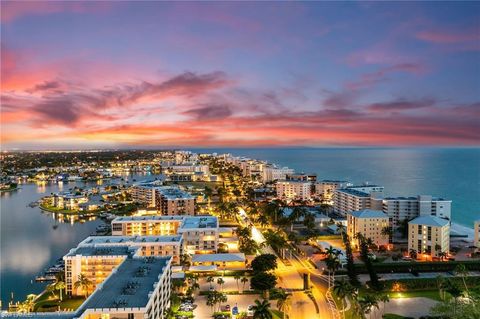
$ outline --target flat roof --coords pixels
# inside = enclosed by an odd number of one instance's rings
[[[383,211],[377,210],[366,209],[362,210],[356,211],[349,213],[349,214],[357,218],[388,218],[388,214],[387,216]]]
[[[192,263],[195,262],[243,262],[247,259],[245,259],[245,254],[243,253],[222,253],[218,254],[194,254],[192,257]]]
[[[449,220],[444,219],[436,216],[426,215],[424,216],[420,216],[410,221],[409,224],[424,225],[438,227],[442,227],[447,225],[450,223]]]
[[[94,292],[85,302],[80,308],[84,310],[88,309],[117,308],[142,308],[146,306],[150,298],[149,294],[155,289],[155,287],[169,262],[172,257],[147,257],[145,258],[128,258],[120,264],[102,284],[100,284]]]
[[[370,194],[357,190],[349,188],[345,188],[343,189],[339,189],[335,191],[345,193],[347,194],[352,195],[359,197],[370,197]]]
[[[169,236],[92,236],[88,237],[78,245],[81,246],[93,245],[112,244],[112,245],[119,244],[129,244],[142,243],[149,242],[147,243],[164,242],[181,242],[183,238],[182,235],[173,235]]]
[[[218,221],[217,217],[208,215],[204,215],[206,216],[192,216],[184,217],[183,223],[182,224],[180,228],[183,229],[205,228],[218,228]]]
[[[131,254],[131,250],[126,246],[120,246],[102,247],[85,246],[81,247],[78,247],[71,250],[65,257],[80,255],[85,256],[127,256]]]

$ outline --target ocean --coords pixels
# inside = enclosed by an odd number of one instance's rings
[[[283,166],[294,168],[297,172],[316,173],[318,179],[333,179],[350,181],[356,184],[367,182],[384,186],[386,196],[404,196],[431,195],[452,200],[452,222],[472,228],[474,220],[480,219],[480,148],[306,148],[225,148],[211,149],[193,149],[197,152],[207,152],[230,153],[234,155],[264,160]]]

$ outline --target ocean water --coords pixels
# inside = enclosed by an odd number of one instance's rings
[[[473,221],[480,219],[480,148],[327,148],[225,148],[221,149],[198,149],[193,151],[207,152],[230,153],[237,156],[244,156],[262,160],[293,168],[299,172],[316,173],[318,179],[330,179],[347,180],[357,184],[367,182],[384,186],[386,195],[391,196],[404,196],[431,195],[452,200],[452,218],[453,222],[469,227],[473,227]]]

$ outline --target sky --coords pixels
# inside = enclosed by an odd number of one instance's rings
[[[104,148],[207,147],[260,147],[297,146],[320,147],[371,146],[480,146],[480,2],[149,2],[1,1],[1,149],[71,149]]]

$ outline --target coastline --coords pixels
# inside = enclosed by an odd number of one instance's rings
[[[474,231],[473,227],[464,226],[464,225],[454,222],[452,222],[451,225],[451,230],[456,233],[459,234],[468,236],[468,240],[473,240],[474,238]]]

